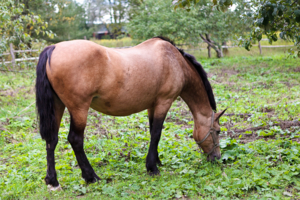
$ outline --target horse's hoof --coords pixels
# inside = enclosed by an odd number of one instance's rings
[[[97,182],[101,180],[101,178],[100,178],[95,174],[93,178],[87,179],[86,178],[86,183],[88,183],[88,184]]]
[[[157,171],[149,172],[147,173],[151,176],[159,176],[160,175],[160,171],[158,169]]]
[[[52,185],[54,187],[58,187],[59,186],[59,182],[57,181],[56,176],[50,177],[46,176],[44,180],[45,180],[46,185]]]
[[[100,178],[95,174],[94,181],[94,183],[100,181],[102,179]]]
[[[60,185],[56,186],[56,187],[51,185],[47,185],[48,190],[51,191],[61,191],[62,189]]]

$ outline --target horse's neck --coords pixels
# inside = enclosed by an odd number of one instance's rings
[[[182,91],[180,97],[181,95],[182,99],[186,102],[192,113],[194,119],[195,129],[195,130],[199,130],[207,128],[207,125],[211,123],[212,109],[209,100],[208,96],[203,83],[196,71],[190,68],[186,72],[186,84]]]

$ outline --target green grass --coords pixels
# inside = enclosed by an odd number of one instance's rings
[[[112,48],[118,47],[133,46],[135,45],[131,38],[127,37],[125,37],[121,39],[104,39],[98,40],[94,39],[90,40],[92,41],[103,46],[110,47],[114,47]]]
[[[112,117],[90,110],[84,147],[91,164],[102,181],[94,184],[86,185],[82,178],[75,156],[67,139],[69,128],[69,116],[66,111],[61,124],[58,145],[55,152],[58,179],[64,191],[49,192],[43,180],[46,175],[46,158],[45,143],[39,136],[35,112],[34,86],[35,74],[33,67],[25,67],[26,73],[0,72],[0,199],[72,199],[79,197],[86,199],[169,199],[179,198],[200,199],[300,199],[300,131],[299,126],[283,129],[275,125],[284,121],[300,121],[300,70],[299,59],[290,59],[283,55],[268,57],[236,57],[220,59],[199,59],[210,76],[219,110],[229,107],[227,113],[250,113],[251,117],[226,116],[221,118],[222,127],[221,142],[223,161],[213,164],[209,163],[199,150],[192,138],[193,123],[191,115],[186,105],[180,99],[176,100],[168,114],[159,146],[159,155],[163,165],[160,169],[161,176],[149,177],[146,172],[145,161],[150,139],[149,135],[147,113],[143,112],[126,117]],[[267,130],[240,133],[234,131],[253,127],[271,125]]]

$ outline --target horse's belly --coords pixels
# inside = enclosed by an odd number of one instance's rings
[[[99,97],[94,97],[90,106],[92,108],[95,110],[108,115],[117,116],[126,116],[130,115],[134,113],[140,112],[151,107],[153,105],[153,101],[152,98],[146,100],[140,99],[135,99],[129,100],[120,98],[120,99],[115,98],[110,100],[108,99],[104,100]]]

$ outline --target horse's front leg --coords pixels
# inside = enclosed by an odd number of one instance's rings
[[[146,166],[147,170],[150,175],[155,175],[159,174],[159,171],[156,164],[159,164],[160,162],[157,149],[158,147],[159,140],[160,140],[163,123],[165,119],[167,113],[172,103],[173,102],[168,102],[170,101],[158,104],[153,108],[153,117],[149,115],[152,113],[150,112],[152,109],[149,109],[148,111],[150,127],[151,137],[150,145],[148,153],[146,160]]]
[[[69,141],[74,151],[78,164],[81,169],[82,173],[82,177],[84,178],[87,183],[93,183],[99,180],[101,180],[96,174],[90,164],[88,160],[84,151],[83,145],[84,143],[84,131],[86,124],[87,115],[87,111],[80,111],[74,112],[70,111],[71,115],[71,119],[70,130],[68,137],[68,141]]]

